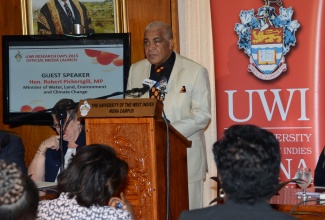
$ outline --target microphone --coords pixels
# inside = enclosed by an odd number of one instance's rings
[[[144,93],[150,89],[150,87],[146,85],[143,85],[143,88],[134,88],[130,90],[125,91],[128,93],[134,93],[138,92],[143,94]]]
[[[62,120],[66,119],[67,115],[67,110],[65,105],[59,105],[55,107],[55,114],[57,119]]]
[[[167,92],[166,90],[166,86],[164,84],[162,87],[161,85],[159,89],[161,90],[161,96],[160,96],[163,101]]]
[[[143,87],[141,88],[132,88],[131,90],[127,90],[126,93],[135,93],[137,92],[139,97],[140,96],[141,96],[152,88],[156,83],[156,81],[149,79],[144,79],[144,81],[142,83]]]

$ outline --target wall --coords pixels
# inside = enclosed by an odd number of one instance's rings
[[[155,20],[159,20],[172,23],[175,35],[176,47],[174,48],[178,51],[178,29],[176,0],[125,0],[126,6],[126,15],[128,32],[131,32],[131,62],[133,63],[144,58],[143,45],[143,30],[148,23]],[[27,125],[12,127],[8,125],[4,125],[2,116],[3,110],[2,102],[0,102],[0,130],[9,130],[17,133],[22,139],[25,146],[25,157],[27,166],[29,165],[40,143],[49,136],[56,133],[48,126],[35,126]],[[1,1],[0,6],[0,35],[18,35],[22,34],[22,20],[20,0],[12,0],[8,1]],[[2,58],[0,61],[0,79],[2,79]],[[2,97],[2,84],[1,82],[0,97]],[[2,52],[2,43],[0,48]]]

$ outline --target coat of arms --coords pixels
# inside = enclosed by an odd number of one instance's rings
[[[85,99],[84,104],[81,105],[79,109],[80,111],[81,116],[86,116],[90,110],[90,106],[86,100]]]
[[[285,56],[290,50],[290,46],[295,46],[296,40],[295,34],[300,25],[296,20],[291,20],[293,13],[292,7],[287,8],[283,8],[281,0],[265,0],[265,5],[259,9],[255,15],[254,9],[244,11],[243,9],[240,13],[240,19],[242,23],[237,23],[234,30],[235,30],[239,37],[238,43],[239,49],[243,49],[245,53],[249,56],[249,60],[248,71],[253,73],[257,77],[263,80],[271,80],[276,78],[283,72],[287,70],[287,66],[285,62]],[[280,15],[276,14],[275,8],[270,6],[270,4],[276,2],[278,6],[282,6],[279,9]]]

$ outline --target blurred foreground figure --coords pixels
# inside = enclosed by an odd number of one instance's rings
[[[27,169],[25,163],[25,158],[24,160],[25,154],[25,148],[21,138],[15,134],[7,131],[0,131],[0,160],[4,160],[10,163],[16,163],[16,164],[21,170],[25,175],[27,173]]]
[[[28,176],[23,173],[18,166],[14,163],[5,162],[4,160],[0,160],[0,219],[5,220],[31,220],[36,219],[36,216],[39,198],[38,190],[35,184]]]
[[[57,188],[60,193],[59,198],[52,200],[44,200],[40,202],[38,212],[38,218],[46,220],[51,219],[55,220],[66,219],[111,219],[128,220],[135,219],[132,207],[122,193],[120,198],[116,196],[119,192],[128,172],[128,167],[127,163],[116,156],[114,149],[106,145],[92,144],[81,148],[71,160],[67,168],[59,174]]]
[[[213,152],[222,188],[225,194],[225,203],[191,211],[182,212],[179,219],[184,220],[204,219],[207,220],[212,219],[243,220],[247,219],[252,220],[274,220],[279,219],[283,220],[296,219],[296,218],[274,210],[267,202],[276,192],[279,183],[278,179],[280,168],[280,150],[279,143],[271,132],[253,125],[234,125],[225,131],[223,137],[213,145]]]

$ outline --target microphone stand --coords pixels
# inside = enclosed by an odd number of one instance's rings
[[[143,94],[147,92],[148,91],[138,91],[128,90],[124,92],[115,92],[111,94],[108,95],[95,98],[96,99],[105,99],[116,96],[121,95],[125,95],[123,94],[129,95],[129,94],[134,92],[138,92],[138,94],[137,95],[133,95],[133,96],[138,97],[142,96]],[[148,89],[149,91],[149,88]]]
[[[65,162],[63,150],[63,135],[64,131],[63,130],[64,120],[66,119],[67,115],[67,109],[74,108],[78,107],[79,102],[75,102],[74,104],[68,105],[62,106],[64,105],[57,106],[57,107],[44,110],[38,112],[34,112],[28,115],[21,115],[14,118],[16,120],[18,120],[24,118],[32,118],[39,115],[53,112],[54,109],[55,111],[56,117],[58,120],[60,128],[59,136],[60,136],[59,142],[61,153],[61,162],[62,160],[61,167],[61,173],[64,169],[64,166]],[[105,99],[116,96],[124,94],[129,94],[135,91],[131,90],[126,90],[128,91],[119,92],[115,92],[111,94],[104,96],[98,97],[92,99]],[[139,91],[138,95],[135,97],[139,97],[148,91]],[[148,90],[150,89],[149,87]]]
[[[76,107],[78,106],[78,102],[77,102],[72,105],[65,106],[61,105],[54,108],[54,109],[56,113],[56,118],[58,119],[60,128],[60,134],[59,132],[60,139],[59,141],[61,153],[61,162],[62,160],[61,167],[61,173],[64,169],[65,160],[64,156],[63,149],[63,135],[64,129],[63,131],[64,120],[66,119],[67,115],[67,109],[72,107]],[[110,97],[117,96],[123,94],[128,94],[132,92],[132,90],[129,90],[125,92],[115,92],[111,94],[108,95],[95,98],[96,99],[106,99]],[[139,92],[138,96],[140,96],[144,93],[140,92]]]
[[[127,91],[125,92],[115,92],[111,94],[108,95],[95,98],[96,99],[105,99],[116,96],[124,94],[125,94],[129,93]]]
[[[64,106],[60,105],[55,108],[56,114],[56,118],[57,118],[59,122],[60,130],[59,134],[60,138],[59,142],[61,153],[61,173],[64,169],[64,165],[65,163],[63,149],[63,128],[64,120],[66,119],[67,115],[67,113],[66,106]]]

